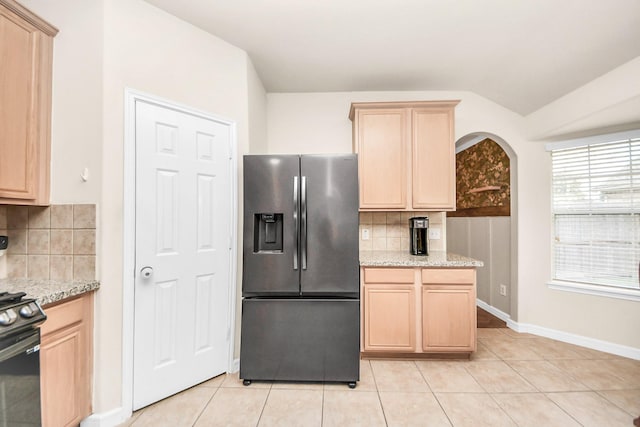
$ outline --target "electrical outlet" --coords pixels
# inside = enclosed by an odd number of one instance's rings
[[[500,288],[499,289],[500,295],[505,296],[507,295],[507,289],[506,285],[502,284],[500,284]]]
[[[6,236],[0,236],[0,250],[4,250],[7,249],[8,245],[8,237]]]
[[[362,230],[362,240],[369,240],[370,236],[370,230],[366,228],[365,228],[363,229]]]
[[[441,239],[441,229],[436,227],[429,228],[428,235],[429,239],[433,240],[437,240]]]

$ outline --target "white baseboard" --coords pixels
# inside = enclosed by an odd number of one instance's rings
[[[102,413],[94,413],[80,422],[80,427],[112,427],[117,426],[125,422],[131,415],[131,413],[126,414],[123,408],[115,408],[115,409]]]
[[[512,320],[509,315],[489,305],[481,300],[477,299],[477,306],[506,322],[508,327],[516,332],[527,333],[553,339],[559,341],[577,345],[588,348],[633,359],[640,360],[640,349],[583,336],[562,331],[531,324],[519,323]]]
[[[490,305],[479,299],[477,299],[476,302],[477,306],[488,312],[493,315],[506,322],[509,322],[511,319],[509,314],[505,313],[498,309]]]
[[[509,325],[508,326],[518,332],[527,333],[545,337],[564,342],[596,350],[637,360],[640,360],[640,349],[597,339],[583,336],[536,325],[513,322],[513,326]]]
[[[115,408],[115,409],[102,413],[94,413],[80,422],[80,427],[113,427],[121,424],[131,417],[132,413],[130,412],[127,413],[123,408]],[[231,373],[239,371],[240,359],[234,359]]]

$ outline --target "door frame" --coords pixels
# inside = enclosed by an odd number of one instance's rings
[[[187,106],[130,88],[124,88],[124,116],[123,191],[123,264],[122,309],[123,313],[122,354],[122,409],[125,414],[131,415],[133,406],[133,374],[135,267],[135,224],[136,212],[135,205],[136,165],[135,158],[136,152],[135,129],[136,124],[135,109],[136,102],[141,101],[228,125],[230,130],[230,158],[231,207],[230,218],[231,228],[229,237],[230,263],[229,278],[230,282],[229,293],[228,341],[229,345],[228,354],[227,372],[233,372],[236,367],[234,363],[236,303],[237,295],[237,228],[238,224],[237,141],[236,122]]]

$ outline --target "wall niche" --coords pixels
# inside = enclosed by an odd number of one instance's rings
[[[447,217],[500,216],[510,216],[510,161],[506,152],[493,140],[487,138],[457,154],[456,159],[456,204],[457,210],[453,212],[447,212]]]

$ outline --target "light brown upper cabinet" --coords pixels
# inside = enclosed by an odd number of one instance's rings
[[[13,0],[0,0],[0,204],[49,205],[50,167],[51,86],[53,39],[58,30]]]
[[[352,103],[349,116],[353,123],[353,148],[359,158],[360,210],[427,210],[440,211],[455,210],[455,159],[454,134],[454,108],[460,101],[449,101]]]

